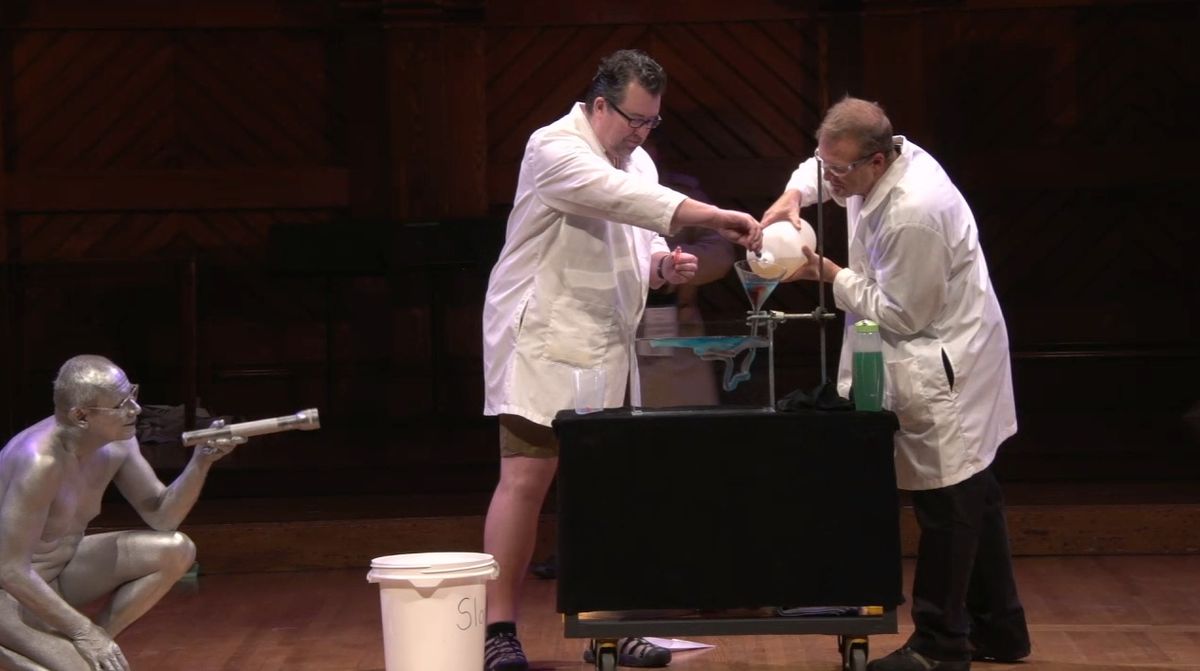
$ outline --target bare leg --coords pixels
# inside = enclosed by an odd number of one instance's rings
[[[19,654],[0,646],[0,668],[10,671],[49,671],[43,666],[38,664]]]
[[[90,671],[89,667],[71,642],[65,637],[38,628],[35,623],[27,622],[22,618],[20,605],[6,592],[0,590],[0,667],[8,671]]]
[[[84,536],[75,557],[61,573],[58,580],[64,599],[73,605],[81,606],[112,593],[112,600],[96,619],[96,623],[114,637],[144,614],[167,593],[192,565],[195,555],[195,546],[186,535],[175,531],[134,530]]]
[[[500,480],[492,498],[485,523],[484,538],[484,551],[494,556],[500,568],[499,578],[487,583],[487,622],[514,621],[521,588],[535,547],[538,518],[547,492],[557,470],[558,459],[517,456],[506,456],[501,459]]]

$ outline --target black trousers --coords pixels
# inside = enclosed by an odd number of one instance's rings
[[[1017,594],[1000,486],[990,467],[963,482],[944,488],[912,492],[912,500],[921,532],[913,591],[912,617],[915,629],[907,644],[929,658],[941,660],[970,660],[972,648],[1001,659],[1015,659],[1029,654],[1030,642],[1023,608]]]

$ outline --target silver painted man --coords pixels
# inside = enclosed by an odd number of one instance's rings
[[[190,538],[175,530],[196,502],[211,465],[245,439],[198,445],[183,472],[168,486],[163,485],[141,453],[134,433],[138,414],[137,388],[111,360],[95,355],[79,355],[63,364],[54,383],[54,414],[19,432],[0,452],[0,667],[14,671],[127,671],[130,667],[113,638],[148,611],[192,565],[196,550]],[[151,528],[85,535],[86,526],[100,513],[102,495],[112,482]],[[106,596],[109,600],[93,621],[79,608]]]

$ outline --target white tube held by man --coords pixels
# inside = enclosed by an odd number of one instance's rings
[[[228,440],[293,430],[314,430],[320,428],[319,415],[317,408],[311,408],[290,415],[267,419],[257,420],[191,431],[182,433],[183,446],[189,446],[224,439]]]

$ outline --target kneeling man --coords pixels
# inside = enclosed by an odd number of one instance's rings
[[[80,355],[63,364],[54,383],[54,414],[20,432],[0,452],[0,668],[18,671],[127,671],[130,667],[113,638],[151,608],[192,565],[196,550],[190,538],[175,530],[194,505],[211,465],[245,439],[198,445],[185,469],[169,487],[164,485],[141,454],[134,432],[140,408],[136,388],[117,365],[102,356]],[[102,496],[111,481],[152,530],[126,530],[84,536],[88,525],[100,512]],[[94,621],[78,609],[102,598],[109,599]]]

